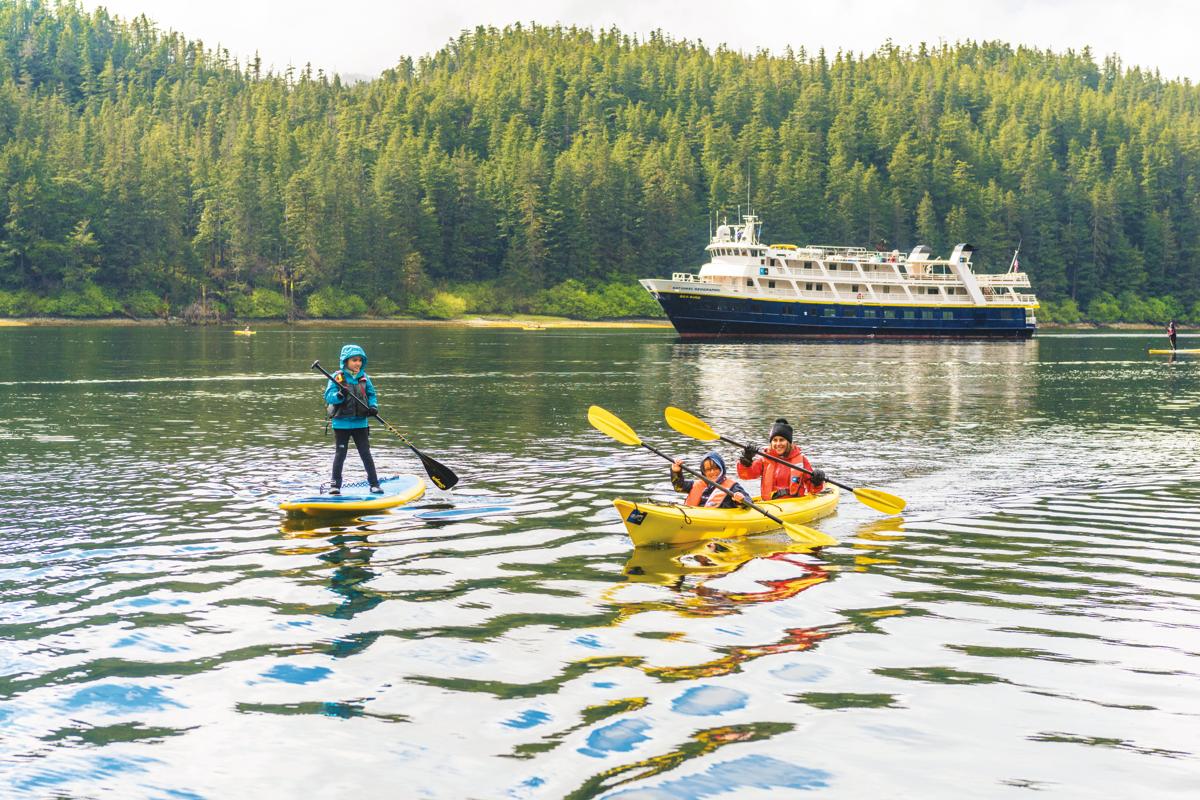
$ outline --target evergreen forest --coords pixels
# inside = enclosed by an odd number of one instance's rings
[[[657,306],[635,281],[700,266],[713,214],[733,218],[749,202],[764,222],[764,241],[910,248],[922,242],[944,257],[957,241],[976,244],[978,269],[1005,270],[1017,245],[1048,322],[1200,321],[1200,88],[1084,51],[1055,52],[988,41],[902,48],[885,41],[871,53],[737,52],[656,33],[642,38],[611,31],[527,25],[467,30],[433,55],[400,60],[373,80],[350,83],[309,67],[274,72],[141,18],[125,20],[69,2],[0,0],[0,316],[183,316],[188,319],[398,316],[451,317],[470,312],[535,312],[587,318],[658,315]]]

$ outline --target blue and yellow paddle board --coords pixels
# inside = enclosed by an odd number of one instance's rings
[[[280,503],[280,508],[292,514],[319,515],[348,515],[375,511],[399,506],[421,497],[425,490],[425,480],[415,475],[400,475],[382,479],[379,486],[383,489],[383,494],[371,494],[365,481],[344,486],[341,495],[311,495],[292,498]]]

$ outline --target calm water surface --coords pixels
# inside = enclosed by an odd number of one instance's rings
[[[662,331],[586,332],[431,329],[262,330],[253,338],[195,329],[0,328],[0,795],[7,797],[242,797],[619,798],[1114,797],[1194,798],[1200,794],[1200,360],[1149,359],[1150,336],[1048,335],[1027,343],[687,344]],[[650,443],[696,461],[706,448],[667,429],[660,415],[668,403],[693,411],[727,434],[761,439],[774,416],[787,416],[812,460],[845,483],[880,487],[909,499],[904,518],[885,518],[849,498],[819,526],[842,544],[813,555],[772,534],[717,549],[633,552],[610,500],[669,493],[666,464],[648,452],[623,447],[587,427],[585,409],[594,402],[619,414]],[[275,506],[282,497],[319,487],[332,457],[313,358],[332,366],[343,341],[364,345],[385,416],[463,478],[451,494],[433,489],[415,506],[333,526],[289,524]],[[380,429],[371,436],[382,473],[421,471],[406,448]],[[416,512],[473,506],[507,506],[503,513],[446,523],[419,520]],[[347,480],[362,477],[352,453]]]

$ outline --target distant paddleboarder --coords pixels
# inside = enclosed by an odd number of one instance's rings
[[[1176,344],[1177,332],[1175,320],[1171,320],[1167,327],[1167,336],[1170,342],[1172,351],[1177,350]]]

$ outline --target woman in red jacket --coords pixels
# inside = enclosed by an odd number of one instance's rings
[[[778,418],[770,429],[770,442],[765,451],[755,444],[748,444],[738,461],[737,474],[742,479],[761,478],[761,499],[768,500],[791,496],[801,496],[820,492],[825,481],[825,475],[821,469],[814,469],[798,447],[793,444],[793,429],[786,419]],[[808,470],[810,474],[783,465],[762,457],[762,451]]]

